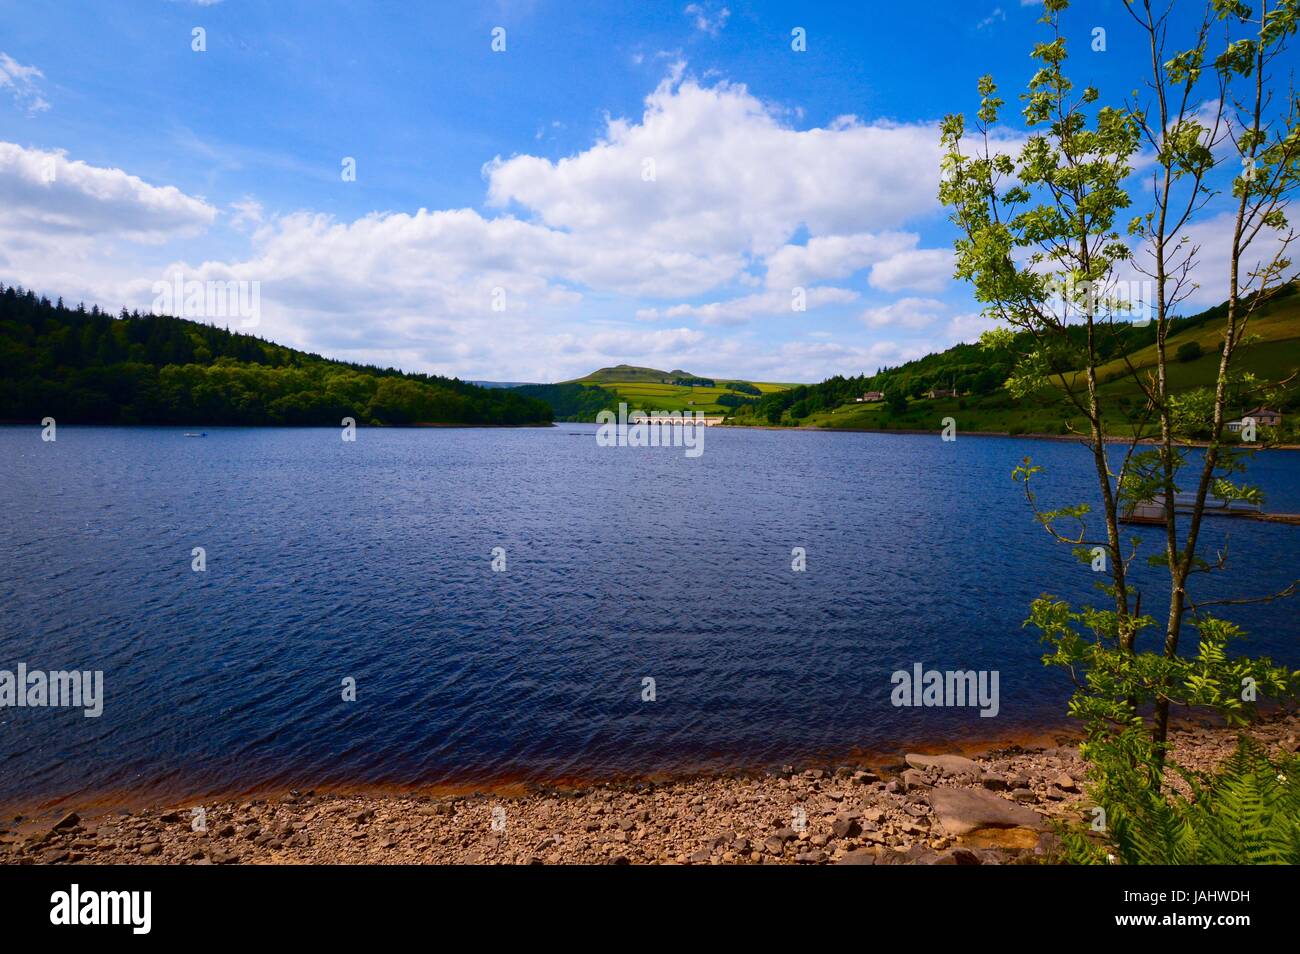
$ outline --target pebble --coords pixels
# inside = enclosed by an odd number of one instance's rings
[[[1085,765],[1071,746],[1045,749],[1008,748],[971,761],[962,756],[914,756],[884,768],[839,763],[834,769],[788,765],[762,776],[733,775],[626,784],[596,784],[578,789],[531,789],[521,796],[436,796],[421,794],[289,794],[205,805],[211,828],[206,838],[190,830],[188,806],[83,818],[85,811],[66,811],[47,827],[19,815],[0,834],[0,863],[136,863],[236,864],[257,862],[327,864],[379,863],[632,864],[916,864],[961,865],[1008,863],[1044,851],[1042,835],[1036,847],[973,847],[961,832],[940,827],[943,818],[951,824],[952,800],[944,790],[967,791],[978,805],[1005,804],[1008,825],[1022,816],[1080,817]],[[1171,736],[1181,764],[1196,771],[1209,768],[1235,750],[1235,733],[1205,728],[1192,734],[1180,729]],[[1300,747],[1300,716],[1283,715],[1250,731],[1272,748],[1292,751]],[[507,807],[505,830],[492,831],[490,805]],[[942,817],[931,808],[936,799],[947,806]]]

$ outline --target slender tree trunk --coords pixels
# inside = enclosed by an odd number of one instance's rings
[[[1230,282],[1224,340],[1216,383],[1210,441],[1206,449],[1191,515],[1188,524],[1187,537],[1177,563],[1171,562],[1170,608],[1166,626],[1164,656],[1171,659],[1176,656],[1186,607],[1186,587],[1193,565],[1207,497],[1218,461],[1224,422],[1229,370],[1236,343],[1240,310],[1240,260],[1242,252],[1242,238],[1249,195],[1243,190],[1236,213],[1230,259]],[[1163,749],[1168,737],[1170,705],[1167,698],[1159,698],[1156,705],[1153,739],[1157,744],[1157,754],[1163,763]],[[1255,129],[1259,128],[1262,97],[1262,60],[1256,67]]]

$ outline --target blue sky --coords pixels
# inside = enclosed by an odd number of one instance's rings
[[[72,300],[149,309],[161,279],[257,282],[261,300],[255,333],[334,356],[481,379],[557,381],[618,361],[788,382],[871,370],[973,337],[985,326],[965,288],[949,278],[951,231],[937,202],[937,119],[974,108],[977,76],[993,71],[1011,99],[1029,76],[1041,7],[1016,1],[932,3],[370,3],[149,0],[86,2],[0,3],[0,278]],[[1098,0],[1066,15],[1076,76],[1120,92],[1139,83],[1142,52],[1120,3]],[[1087,48],[1095,26],[1108,29],[1104,53]],[[790,48],[795,27],[806,30],[806,51]],[[791,309],[795,288],[806,290],[808,310]],[[492,50],[493,29],[504,28],[505,51]],[[194,51],[194,28],[203,29],[206,50]],[[355,182],[341,175],[347,158],[355,160]],[[53,156],[54,181],[38,180]]]

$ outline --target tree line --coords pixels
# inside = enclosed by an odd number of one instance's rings
[[[70,307],[18,287],[0,285],[0,422],[32,422],[50,416],[62,423],[338,426],[344,416],[364,425],[467,424],[545,424],[554,419],[546,402],[507,390],[482,388],[456,379],[331,360],[251,336],[184,319],[122,310],[117,317],[96,307]]]

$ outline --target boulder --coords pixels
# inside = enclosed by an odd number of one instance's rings
[[[847,852],[837,860],[836,864],[841,865],[876,865],[878,858],[876,851],[869,848],[861,848]]]
[[[905,789],[909,791],[919,789],[924,789],[929,787],[929,782],[924,773],[919,770],[909,768],[902,773],[902,782]]]
[[[977,853],[967,848],[956,847],[947,849],[939,853],[932,863],[939,866],[950,865],[973,866],[982,864],[982,859]]]
[[[1062,773],[1053,781],[1057,788],[1067,792],[1073,792],[1077,791],[1077,783],[1068,773]]]
[[[862,833],[862,827],[856,818],[839,816],[833,821],[831,828],[833,836],[838,839],[843,839],[856,837]]]
[[[1045,826],[1044,819],[1035,811],[987,792],[971,789],[935,788],[930,792],[930,804],[944,830],[953,835],[962,835],[979,828],[1011,828],[1022,827],[1042,830]]]
[[[937,769],[942,776],[960,776],[964,775],[979,776],[983,771],[977,762],[965,757],[951,754],[934,756],[915,754],[907,754],[904,759],[912,768],[920,770]]]

